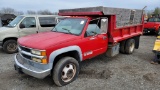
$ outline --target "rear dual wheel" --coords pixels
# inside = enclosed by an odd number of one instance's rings
[[[121,42],[120,47],[120,52],[126,54],[132,54],[134,52],[135,46],[135,39],[129,39],[125,41],[123,41]]]
[[[134,39],[130,39],[126,41],[125,50],[126,54],[132,54],[135,48],[135,40]]]

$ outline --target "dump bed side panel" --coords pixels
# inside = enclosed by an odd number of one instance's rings
[[[111,43],[115,43],[128,39],[133,37],[142,35],[143,27],[144,29],[144,25],[143,22],[144,24],[144,19],[142,19],[142,23],[133,25],[126,26],[115,28],[116,17],[117,16],[114,15],[110,16],[109,21],[108,34],[109,38],[109,42]]]
[[[142,35],[143,27],[143,25],[139,24],[140,25],[136,25],[127,27],[119,28],[115,28],[112,32],[111,37],[109,37],[109,42],[111,43],[115,43],[128,39],[133,37]]]
[[[116,15],[116,25],[117,29],[118,27],[129,26],[133,25],[140,24],[142,20],[142,10],[129,9],[117,8],[112,8],[104,7],[103,10],[104,15],[112,14],[110,15]],[[134,11],[134,14],[133,21],[130,21],[131,16],[131,12]]]

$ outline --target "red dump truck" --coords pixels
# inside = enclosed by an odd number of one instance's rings
[[[119,8],[101,7],[92,7],[90,8],[86,8],[70,9],[60,10],[58,15],[65,16],[70,16],[58,23],[52,31],[31,35],[18,39],[18,45],[19,53],[15,57],[15,63],[14,68],[18,71],[29,75],[41,79],[51,74],[53,80],[57,86],[62,86],[67,85],[76,79],[79,73],[82,60],[83,61],[92,58],[101,54],[104,54],[109,57],[112,57],[118,54],[119,52],[127,54],[132,54],[135,48],[138,49],[139,47],[139,40],[142,33],[143,27],[143,10],[136,10]]]

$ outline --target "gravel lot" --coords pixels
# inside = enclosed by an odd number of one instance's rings
[[[23,74],[18,74],[18,72],[14,70],[13,66],[14,64],[14,55],[16,54],[5,54],[2,50],[2,48],[0,48],[0,90],[31,90],[84,90],[159,90],[160,88],[160,65],[153,65],[149,62],[153,59],[154,55],[152,52],[152,50],[156,37],[152,36],[142,36],[141,39],[140,47],[137,51],[136,49],[132,55],[130,55],[120,54],[113,58],[107,58],[102,55],[97,57],[90,60],[83,61],[83,65],[78,78],[77,80],[66,86],[62,87],[57,87],[52,81],[50,77],[46,77],[45,79],[37,79],[27,75]]]

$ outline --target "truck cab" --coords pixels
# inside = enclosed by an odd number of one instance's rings
[[[159,32],[160,34],[160,17],[152,17],[147,20],[146,21],[144,24],[144,31],[143,32],[144,34],[149,33],[156,33],[158,35]]]
[[[19,16],[18,16],[12,21],[7,25],[0,28],[0,46],[2,46],[4,51],[7,53],[13,53],[17,52],[18,48],[17,50],[17,40],[20,36],[21,37],[32,34],[36,34],[36,33],[49,31],[59,22],[58,20],[64,17],[60,16],[48,15],[21,15]]]

